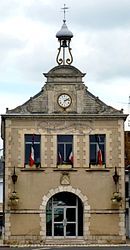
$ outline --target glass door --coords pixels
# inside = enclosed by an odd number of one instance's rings
[[[52,230],[53,236],[64,236],[64,208],[62,207],[54,207],[53,210],[52,223],[53,221]]]
[[[65,232],[65,236],[77,236],[77,208],[75,207],[66,207],[65,210],[65,217],[66,223]]]
[[[53,207],[52,222],[52,234],[55,238],[55,236],[66,237],[73,237],[77,236],[77,207],[64,206],[60,207],[55,206]]]

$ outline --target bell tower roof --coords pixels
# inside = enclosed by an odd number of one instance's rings
[[[56,38],[57,36],[58,40],[66,39],[67,40],[72,38],[73,37],[73,33],[69,30],[66,24],[66,20],[63,20],[63,24],[60,30],[56,33]]]

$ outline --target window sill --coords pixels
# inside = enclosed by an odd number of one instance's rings
[[[77,169],[72,169],[74,168],[70,169],[64,168],[65,169],[61,168],[62,169],[58,168],[54,168],[56,169],[53,169],[53,171],[77,171]]]
[[[97,167],[88,168],[84,170],[89,172],[90,170],[90,172],[93,171],[102,171],[106,172],[110,171],[110,169],[101,167],[100,165],[100,167],[96,166]]]
[[[32,167],[28,168],[24,167],[26,168],[21,168],[21,171],[26,171],[24,172],[28,171],[32,171],[36,172],[39,171],[37,172],[44,171],[45,171],[45,168],[33,168],[35,167],[30,168]]]

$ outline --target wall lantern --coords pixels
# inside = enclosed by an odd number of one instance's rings
[[[17,181],[18,177],[15,172],[15,166],[14,169],[12,176],[11,176],[13,184],[14,184],[14,190],[11,195],[9,199],[9,205],[13,208],[15,209],[15,207],[16,209],[19,201],[19,198],[15,190],[15,184]]]
[[[117,167],[115,167],[115,172],[113,176],[113,179],[115,183],[116,186],[119,180],[119,176],[117,172]]]
[[[115,171],[113,177],[114,182],[116,186],[116,192],[114,192],[112,198],[111,199],[113,204],[120,204],[120,202],[122,201],[121,192],[120,194],[118,188],[119,188],[117,184],[118,184],[119,180],[119,176],[117,172],[117,167],[115,167]]]
[[[17,176],[15,172],[15,168],[14,166],[14,171],[12,176],[11,177],[14,185],[15,187],[15,184],[17,181],[18,176]]]

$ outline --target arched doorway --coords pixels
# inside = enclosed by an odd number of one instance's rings
[[[65,238],[70,237],[74,237],[83,236],[83,206],[82,202],[77,195],[74,194],[70,192],[59,192],[51,197],[47,203],[46,210],[46,236],[57,237],[63,237]]]

